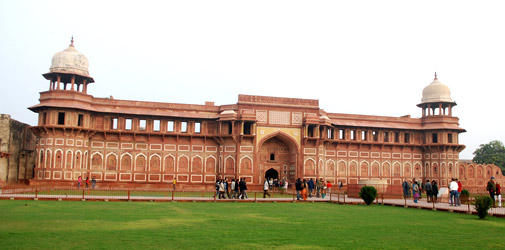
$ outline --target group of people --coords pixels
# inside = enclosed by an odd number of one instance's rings
[[[236,179],[232,179],[230,185],[227,178],[223,179],[217,180],[215,185],[216,193],[213,197],[217,197],[220,199],[243,199],[248,198],[247,193],[247,183],[245,178]]]
[[[297,196],[297,200],[304,199],[302,200],[307,200],[307,196],[311,198],[315,189],[315,194],[316,198],[325,198],[326,193],[331,193],[332,184],[328,181],[325,182],[322,178],[318,179],[314,182],[313,178],[307,179],[302,179],[298,178],[295,183],[295,187]],[[339,188],[343,187],[341,181],[339,184]]]
[[[501,187],[499,183],[497,182],[496,181],[495,177],[491,177],[490,181],[487,184],[486,189],[489,193],[490,196],[493,201],[494,206],[496,206],[496,202],[498,202],[498,207],[500,207],[502,206],[501,197]]]
[[[77,186],[79,190],[82,184],[82,177],[80,176],[79,175],[77,185]],[[86,177],[85,184],[85,188],[89,188],[90,181],[89,177],[90,176]],[[91,180],[92,187],[94,190],[96,183],[96,179],[94,175]]]
[[[402,184],[403,191],[405,199],[412,197],[415,203],[418,203],[418,200],[422,198],[422,194],[423,190],[426,192],[427,202],[437,202],[437,199],[439,191],[438,186],[436,181],[432,181],[428,180],[423,184],[421,180],[412,179],[409,183],[406,179]]]
[[[269,178],[265,178],[265,180],[263,184],[263,198],[266,198],[267,194],[270,198],[271,196],[268,190],[272,190],[274,187],[279,188],[279,190],[282,194],[288,187],[288,181],[285,179],[279,181],[278,179]]]

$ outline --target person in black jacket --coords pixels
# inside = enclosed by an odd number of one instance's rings
[[[300,178],[298,178],[295,183],[295,187],[297,195],[297,200],[300,200],[300,193],[303,188],[302,189],[302,184]]]

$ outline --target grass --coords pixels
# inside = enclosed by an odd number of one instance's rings
[[[480,221],[475,215],[471,215],[383,206],[360,206],[338,205],[327,203],[230,203],[114,202],[40,201],[0,200],[0,240],[2,249],[267,249],[428,249],[504,249],[505,219],[491,217]]]

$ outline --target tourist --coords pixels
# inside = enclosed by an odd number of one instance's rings
[[[458,180],[460,179],[455,178],[457,179],[455,179],[458,185],[458,191],[457,189],[458,194],[457,199],[457,204],[460,205],[461,203],[460,196],[461,198],[462,187],[462,183]]]
[[[495,186],[496,186],[496,192],[495,190],[496,199],[498,202],[498,207],[501,207],[502,206],[501,197],[501,187],[498,181]]]
[[[436,203],[438,199],[438,187],[436,181],[433,180],[432,183],[432,202]]]
[[[264,194],[263,192],[263,198],[267,198],[266,197],[267,194],[270,198],[271,196],[268,191],[269,191],[269,181],[266,177],[265,179],[263,187]],[[271,179],[270,180],[271,182]]]
[[[413,184],[413,189],[412,187],[413,193],[413,195],[414,203],[418,203],[419,192],[419,188],[416,181],[414,181]]]
[[[223,180],[221,180],[219,184],[219,199],[225,199],[225,181]]]
[[[411,196],[411,192],[413,185],[412,181],[410,180],[408,184],[408,195],[409,199]]]
[[[214,198],[218,197],[219,195],[219,184],[220,180],[217,180],[215,184],[215,188],[216,192],[214,196]]]
[[[283,180],[283,190],[286,191],[287,191],[288,187],[288,182],[285,178],[285,180]]]
[[[311,177],[307,183],[306,183],[308,187],[308,197],[311,198],[312,196],[312,192],[315,187],[315,186],[314,182],[312,178]]]
[[[491,177],[490,181],[487,184],[486,190],[490,193],[489,194],[493,201],[493,207],[495,203],[495,194],[496,190],[495,177]]]
[[[173,181],[173,191],[175,191],[176,187],[176,179],[174,176]]]
[[[340,190],[343,186],[343,184],[340,180],[339,185],[339,192]]]
[[[78,188],[79,190],[81,185],[82,179],[82,178],[80,175],[78,178],[78,184],[77,182]]]
[[[301,178],[297,178],[297,179],[295,183],[295,188],[297,196],[297,200],[300,200],[300,193],[302,190],[302,183],[300,179]]]
[[[402,182],[402,187],[405,200],[408,196],[408,185],[409,185],[406,179],[405,179],[403,183]]]
[[[224,185],[227,198],[230,199],[229,187],[228,183],[229,185],[227,178],[225,178],[224,181]]]
[[[86,179],[85,184],[85,188],[89,188],[89,184],[90,180],[89,182],[89,176],[87,176]]]
[[[231,199],[235,199],[236,198],[235,193],[235,179],[231,179],[231,186],[232,194]]]
[[[246,199],[248,198],[247,193],[247,185],[246,178],[243,178],[243,193]]]
[[[452,178],[450,183],[449,186],[450,194],[450,198],[449,202],[450,206],[460,206],[460,204],[458,202],[458,185],[454,178]]]
[[[92,189],[94,189],[96,184],[96,179],[94,175],[92,178]]]
[[[331,191],[332,185],[330,181],[327,181],[326,188],[327,186],[327,193],[331,195]]]
[[[235,184],[234,191],[236,200],[237,199],[239,199],[240,193],[239,183],[239,179],[235,179]]]
[[[302,192],[303,200],[306,201],[307,199],[307,190],[308,188],[307,181],[305,178],[302,183],[302,188],[303,188]]]
[[[320,194],[322,190],[322,185],[323,187],[322,183],[323,181],[321,177],[320,179],[316,179],[316,197],[319,198],[320,196]]]
[[[418,192],[418,200],[421,200],[422,199],[422,195],[423,189],[422,180],[420,180],[416,181],[416,182],[418,186],[419,191]]]
[[[269,187],[269,189],[272,189],[273,187],[273,183],[274,185],[273,180],[271,177],[269,180],[267,179]]]
[[[326,195],[326,185],[322,185],[321,192],[321,197],[324,199]]]
[[[427,197],[427,201],[428,203],[433,201],[432,192],[432,186],[429,180],[426,180],[426,183],[424,185],[424,189],[426,193]]]

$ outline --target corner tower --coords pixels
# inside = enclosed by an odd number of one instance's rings
[[[89,75],[88,66],[88,59],[81,53],[75,49],[73,36],[71,42],[68,48],[55,54],[52,59],[52,63],[50,68],[50,72],[42,75],[50,82],[49,91],[58,90],[69,90],[87,93],[87,85],[94,82],[94,79]],[[70,86],[66,85],[70,84]]]
[[[458,166],[459,164],[459,153],[466,147],[459,143],[459,134],[466,131],[459,127],[459,118],[453,116],[452,108],[458,104],[452,100],[450,89],[438,80],[436,72],[435,77],[432,83],[427,86],[423,89],[421,103],[416,106],[422,108],[422,116],[421,120],[424,133],[423,137],[423,163],[425,167],[423,176],[427,179],[434,180],[440,180],[440,185],[446,185],[451,178],[458,178],[459,172]]]

